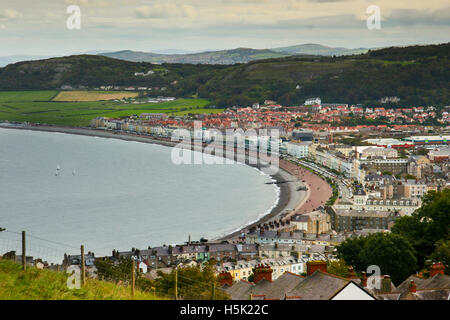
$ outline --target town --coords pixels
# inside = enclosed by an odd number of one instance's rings
[[[343,104],[322,104],[320,98],[312,98],[299,107],[284,107],[273,101],[266,101],[264,105],[255,104],[250,107],[233,107],[222,113],[179,116],[171,116],[161,113],[148,113],[117,119],[98,117],[91,121],[91,127],[120,134],[147,136],[167,142],[178,128],[193,130],[194,121],[201,121],[203,128],[201,140],[205,143],[213,141],[207,129],[216,129],[224,132],[228,129],[254,130],[258,131],[278,129],[281,137],[276,142],[279,152],[280,168],[295,176],[303,184],[295,192],[303,192],[305,199],[298,207],[286,210],[279,215],[258,224],[246,227],[238,233],[222,239],[192,241],[190,235],[184,244],[172,244],[121,251],[113,249],[110,257],[97,257],[90,251],[84,258],[89,277],[98,278],[95,261],[107,259],[118,262],[123,258],[134,259],[143,277],[153,280],[159,277],[158,272],[169,274],[176,269],[213,263],[224,290],[233,299],[340,299],[351,293],[354,299],[404,299],[414,297],[418,299],[439,299],[449,294],[449,277],[444,275],[443,265],[437,260],[430,268],[430,278],[425,279],[419,275],[412,275],[396,288],[387,275],[379,275],[380,286],[367,285],[367,276],[357,277],[350,265],[347,278],[329,274],[326,269],[331,262],[339,262],[336,247],[346,240],[381,232],[388,234],[398,218],[410,215],[421,207],[424,196],[430,191],[440,191],[450,187],[449,171],[450,137],[448,107],[439,116],[434,107],[397,108],[365,108]],[[360,120],[382,120],[389,124],[341,125],[347,117]],[[57,268],[61,267],[27,256],[27,261],[42,268]],[[63,266],[81,264],[81,255],[64,256]],[[18,260],[22,258],[11,252],[6,255]],[[259,136],[260,141],[268,138]]]

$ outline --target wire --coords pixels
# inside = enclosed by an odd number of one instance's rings
[[[35,238],[36,239],[54,244],[66,247],[68,248],[79,249],[79,247],[74,246],[59,242],[47,239],[32,235],[27,233],[27,237]],[[4,231],[10,233],[20,235],[23,233],[15,231],[6,230]]]

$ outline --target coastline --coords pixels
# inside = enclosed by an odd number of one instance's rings
[[[280,159],[280,168],[276,174],[270,175],[279,189],[278,200],[269,212],[260,217],[255,221],[246,223],[233,231],[220,235],[213,239],[218,241],[231,240],[239,236],[250,228],[274,220],[279,220],[283,216],[296,211],[308,201],[309,191],[297,191],[298,187],[304,185],[298,177],[290,173]],[[169,141],[157,139],[153,137],[134,134],[122,133],[112,133],[114,132],[99,129],[56,126],[31,125],[5,125],[0,122],[0,128],[37,131],[71,134],[96,137],[105,138],[109,138],[153,144],[161,145],[169,147],[175,146],[178,143]],[[246,163],[246,165],[253,167],[260,170],[256,165]]]

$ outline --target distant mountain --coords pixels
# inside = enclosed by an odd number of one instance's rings
[[[43,56],[23,55],[13,55],[11,56],[1,56],[0,59],[0,67],[3,67],[9,64],[16,63],[16,62],[25,61],[38,60],[43,59],[50,58],[50,56]]]
[[[168,63],[214,64],[224,64],[226,65],[240,63],[246,63],[252,61],[273,58],[278,58],[296,55],[304,55],[337,56],[366,53],[369,50],[364,48],[356,49],[349,49],[341,47],[334,48],[316,44],[303,44],[301,45],[271,49],[262,49],[240,48],[229,50],[209,51],[197,53],[184,53],[173,51],[169,54],[161,52],[140,52],[128,50],[115,52],[99,53],[99,55],[135,62]]]
[[[318,44],[302,44],[299,45],[270,49],[276,52],[280,52],[295,55],[314,55],[331,56],[335,55],[338,56],[345,55],[360,54],[365,53],[370,49],[362,48],[353,49],[349,49],[342,47],[331,47],[325,46]]]
[[[158,54],[168,55],[183,54],[191,54],[201,52],[201,50],[197,51],[184,50],[176,49],[165,49],[161,50],[153,50],[153,53]],[[205,49],[204,51],[206,51]]]
[[[163,62],[164,58],[166,55],[161,54],[151,53],[136,51],[127,50],[123,50],[123,51],[112,52],[108,53],[99,53],[98,55],[127,61],[136,62],[144,62],[159,63]]]
[[[129,50],[98,54],[100,55],[123,60],[137,62],[147,62],[160,64],[163,63],[177,63],[200,64],[218,64],[229,65],[239,63],[246,63],[251,61],[272,58],[278,58],[292,55],[287,53],[277,52],[267,49],[238,48],[231,50],[211,51],[198,53],[182,54],[162,54],[131,51]]]
[[[99,55],[134,62],[147,62],[159,64],[164,63],[179,63],[202,64],[218,64],[229,65],[239,63],[246,63],[252,61],[273,58],[278,58],[295,55],[302,55],[337,56],[366,53],[369,50],[364,48],[353,49],[349,49],[341,47],[329,47],[317,44],[303,44],[300,45],[270,49],[262,49],[240,48],[230,50],[226,50],[195,52],[175,49],[157,50],[150,52],[146,52],[127,50],[112,52],[106,52],[99,50],[77,53],[75,54],[84,54]],[[0,57],[0,67],[16,62],[37,60],[50,58],[50,56],[18,55]]]

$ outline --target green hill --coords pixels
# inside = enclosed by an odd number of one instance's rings
[[[418,46],[399,48],[389,48],[371,51],[365,54],[353,56],[327,57],[290,57],[249,62],[243,65],[232,66],[215,75],[198,89],[199,95],[224,106],[236,104],[246,105],[267,99],[274,100],[287,105],[302,104],[306,98],[318,96],[325,102],[348,103],[357,103],[377,105],[380,98],[388,96],[396,96],[400,98],[400,105],[447,105],[450,101],[449,88],[450,72],[449,59],[450,43],[440,45]]]
[[[71,290],[66,287],[68,274],[64,274],[49,270],[41,270],[31,267],[25,272],[23,272],[20,265],[11,261],[0,259],[0,300],[127,300],[132,299],[130,288],[112,283],[97,280],[87,279],[85,288]],[[135,295],[135,299],[144,300],[159,300],[160,298],[147,293],[136,290]]]
[[[225,65],[165,63],[160,65],[144,62],[132,62],[100,56],[86,55],[74,56],[16,63],[0,69],[0,90],[50,90],[65,85],[93,88],[101,85],[167,87],[163,94],[181,97],[189,97],[196,96],[210,100],[215,105],[222,107],[237,105],[247,105],[269,99],[288,105],[299,105],[307,98],[318,96],[325,102],[369,104],[373,106],[379,104],[379,99],[388,96],[396,96],[401,99],[399,105],[403,106],[418,105],[449,105],[449,54],[450,44],[387,48],[370,51],[364,54],[332,57],[326,56],[294,56],[253,61],[243,64]],[[234,55],[264,54],[254,52],[253,49],[241,49]],[[134,76],[135,72],[146,72],[152,69],[155,73],[147,76]]]

